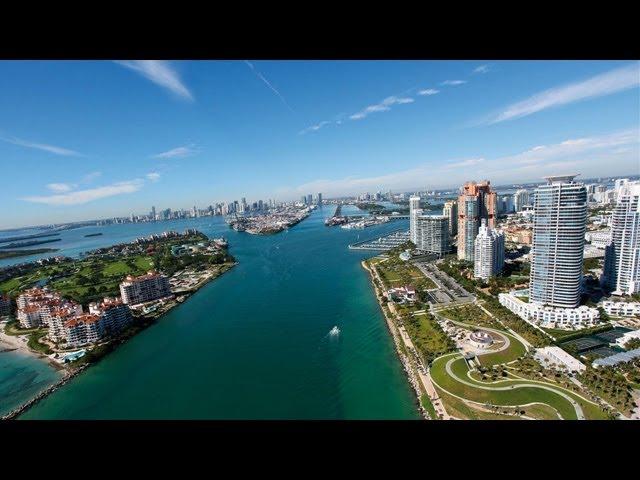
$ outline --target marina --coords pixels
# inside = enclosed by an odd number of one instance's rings
[[[348,245],[348,248],[352,250],[364,250],[387,251],[397,247],[408,241],[409,241],[409,230],[400,229],[392,232],[386,235],[384,235],[375,239],[370,239]]]

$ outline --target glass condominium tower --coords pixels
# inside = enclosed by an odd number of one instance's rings
[[[612,236],[611,243],[606,247],[603,283],[617,295],[632,294],[640,292],[640,182],[631,182],[620,187],[616,205],[612,217]]]
[[[409,210],[410,220],[410,240],[416,245],[418,241],[417,236],[417,224],[416,220],[418,215],[419,215],[423,212],[420,208],[420,197],[416,195],[410,196],[409,202],[410,212]]]
[[[538,187],[535,192],[533,234],[532,239],[530,285],[530,301],[555,307],[573,308],[579,306],[580,300],[587,212],[587,192],[584,184],[573,181],[576,175],[546,176],[547,184]]]

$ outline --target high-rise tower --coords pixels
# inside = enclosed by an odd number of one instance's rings
[[[587,213],[587,192],[584,184],[575,182],[575,175],[545,177],[547,184],[539,186],[535,192],[531,258],[530,289],[530,301],[556,307],[574,308],[580,304],[580,298]]]
[[[489,181],[477,182],[469,182],[465,183],[458,198],[458,258],[469,261],[474,261],[474,242],[477,234],[481,219],[486,219],[488,228],[495,228],[495,219],[497,212],[497,196],[496,192],[492,190]]]
[[[410,197],[409,202],[410,229],[410,240],[415,244],[417,244],[417,226],[416,221],[417,215],[423,212],[420,209],[420,197],[415,195]]]
[[[631,295],[640,291],[640,182],[631,182],[621,185],[618,189],[616,206],[612,216],[611,243],[607,246],[605,255],[604,284],[619,295],[627,294]]]
[[[487,280],[492,276],[497,275],[502,269],[504,265],[504,236],[503,232],[497,230],[486,226],[486,220],[482,219],[478,234],[475,239],[474,252],[474,277]]]

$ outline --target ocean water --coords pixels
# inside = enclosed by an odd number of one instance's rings
[[[5,415],[31,398],[61,378],[63,374],[44,361],[33,356],[15,351],[0,351],[0,416]],[[0,350],[8,347],[4,344],[0,344]]]
[[[221,218],[211,217],[155,223],[89,227],[63,232],[58,247],[68,255],[170,229],[197,228],[212,237],[225,236],[239,265],[200,290],[187,301],[24,414],[23,419],[418,419],[415,397],[405,377],[361,260],[373,253],[347,250],[348,244],[409,225],[407,221],[396,221],[363,230],[350,230],[324,227],[323,220],[335,210],[327,205],[290,230],[273,236],[255,236],[231,231]],[[328,335],[333,326],[341,328],[338,336]],[[102,236],[85,238],[84,234],[102,231]],[[24,367],[23,362],[13,362],[15,372]]]

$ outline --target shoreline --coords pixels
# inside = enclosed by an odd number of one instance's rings
[[[7,335],[4,331],[0,331],[0,342],[10,345],[18,351],[34,356],[42,360],[46,361],[58,370],[62,370],[66,372],[61,379],[40,392],[4,416],[0,417],[0,420],[9,420],[14,419],[27,411],[56,390],[63,386],[80,373],[99,362],[114,352],[122,345],[130,340],[157,322],[175,308],[183,304],[192,296],[197,293],[205,286],[215,279],[219,278],[238,264],[237,260],[218,275],[214,277],[210,277],[199,284],[190,291],[180,293],[180,296],[184,296],[182,301],[175,301],[171,307],[162,311],[156,316],[152,315],[146,318],[153,319],[150,323],[142,327],[140,330],[130,337],[124,338],[117,338],[111,341],[113,348],[92,362],[83,364],[78,367],[71,366],[71,364],[67,367],[60,364],[47,356],[31,350],[26,343],[13,336]]]
[[[407,379],[415,394],[415,399],[418,412],[425,420],[436,420],[431,418],[423,406],[421,400],[422,393],[419,384],[418,380],[407,355],[403,350],[403,346],[398,329],[393,320],[389,317],[382,304],[381,299],[381,295],[374,279],[374,274],[371,268],[367,265],[365,260],[361,260],[361,265],[368,273],[379,306],[385,319],[386,324],[394,342],[395,349],[399,359],[407,376]]]
[[[27,337],[27,335],[9,335],[4,332],[4,323],[3,328],[0,332],[0,346],[5,345],[9,348],[2,349],[5,351],[11,351],[34,357],[47,363],[57,370],[67,370],[69,369],[47,356],[39,352],[33,350],[28,346],[27,341],[20,340]]]

